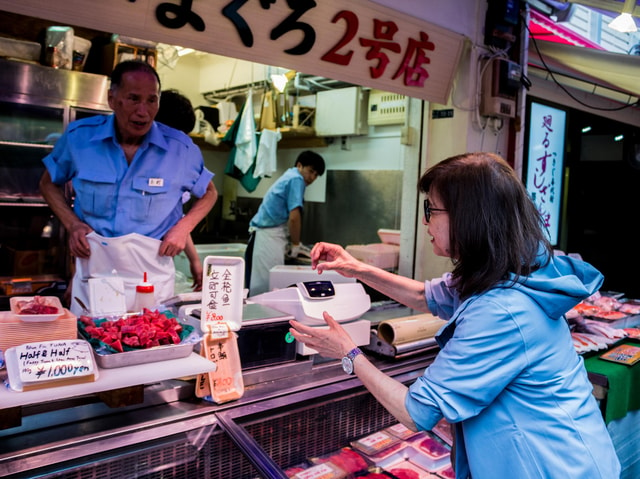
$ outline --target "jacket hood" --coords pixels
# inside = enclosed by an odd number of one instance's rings
[[[510,286],[521,291],[532,298],[545,312],[551,318],[558,319],[577,304],[598,291],[602,284],[604,279],[603,275],[589,263],[567,256],[562,255],[549,257],[547,263],[529,276],[518,278],[516,284]]]

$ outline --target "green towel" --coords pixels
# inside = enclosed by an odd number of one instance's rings
[[[611,421],[624,417],[628,411],[640,409],[640,362],[630,366],[600,359],[600,355],[605,353],[604,351],[592,357],[585,359],[585,366],[588,372],[600,374],[607,377],[609,384],[609,388],[606,399],[605,420],[607,424]],[[638,345],[638,343],[628,342],[623,342],[622,344]]]

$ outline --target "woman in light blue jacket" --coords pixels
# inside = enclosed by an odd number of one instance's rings
[[[292,320],[292,335],[327,357],[344,358],[345,371],[355,373],[376,398],[402,423],[415,430],[430,430],[442,417],[455,425],[455,466],[457,478],[490,479],[502,478],[617,479],[620,473],[619,462],[594,397],[581,356],[576,355],[564,313],[599,289],[604,277],[587,263],[564,256],[553,256],[536,208],[512,168],[499,156],[488,153],[472,153],[449,158],[429,169],[420,180],[419,189],[426,194],[424,221],[435,253],[453,260],[453,270],[441,278],[423,282],[399,276],[357,261],[339,246],[319,242],[311,252],[312,266],[320,272],[331,269],[356,278],[414,310],[430,312],[446,321],[436,337],[442,351],[414,384],[407,387],[379,371],[355,345],[344,329],[325,312],[329,329],[311,328]]]

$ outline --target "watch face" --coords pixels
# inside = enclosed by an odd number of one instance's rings
[[[353,374],[354,368],[353,362],[350,358],[346,357],[342,357],[342,367],[345,373],[349,374]]]

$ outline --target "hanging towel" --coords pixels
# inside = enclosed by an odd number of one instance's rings
[[[237,149],[235,157],[235,166],[245,175],[254,162],[257,151],[256,128],[253,107],[252,89],[249,89],[245,103],[240,114],[239,123],[235,140],[235,145]]]
[[[255,168],[255,160],[251,165],[246,173],[243,173],[236,165],[236,161],[235,161],[238,150],[235,142],[239,127],[241,115],[246,106],[246,102],[238,116],[221,141],[231,147],[228,160],[225,169],[225,174],[239,180],[240,184],[249,192],[253,192],[260,181],[260,178],[253,178],[253,172]],[[257,142],[257,137],[255,141]]]
[[[277,144],[281,137],[280,129],[276,131],[265,129],[261,131],[253,176],[255,178],[270,176],[277,170]]]

